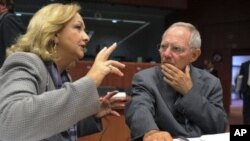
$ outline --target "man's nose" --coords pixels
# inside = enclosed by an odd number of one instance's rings
[[[170,56],[172,54],[171,47],[167,47],[163,50],[163,54],[166,56]]]

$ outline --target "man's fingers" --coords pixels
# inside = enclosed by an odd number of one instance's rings
[[[186,74],[191,74],[189,73],[190,71],[190,66],[188,66],[190,65],[186,66],[185,71]]]
[[[121,115],[117,112],[112,110],[110,113],[111,114],[116,116],[120,116]]]
[[[190,72],[190,66],[188,64],[185,69],[185,75],[189,78],[187,79],[191,79]]]

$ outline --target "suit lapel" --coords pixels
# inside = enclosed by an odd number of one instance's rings
[[[174,89],[163,80],[163,75],[161,71],[160,70],[160,66],[157,73],[158,75],[159,73],[158,78],[159,76],[158,81],[159,79],[157,86],[158,84],[159,91],[162,98],[166,106],[167,106],[171,113],[172,113],[176,112],[174,110],[174,104],[176,100],[178,97],[178,95]]]
[[[160,67],[156,69],[159,79],[157,86],[158,84],[159,91],[161,96],[164,100],[165,103],[169,108],[172,113],[174,113],[174,108],[173,106],[175,102],[181,95],[177,93],[174,89],[163,80],[163,75],[161,71],[160,72]],[[196,68],[191,65],[190,66],[190,75],[193,83],[193,87],[195,85],[200,85],[202,88],[203,83],[201,79],[199,79],[201,76],[200,72]]]
[[[191,65],[190,66],[190,76],[192,80],[193,84],[193,86],[196,85],[200,85],[202,88],[202,85],[205,83],[203,83],[201,78],[200,80],[201,75],[197,68],[196,68]]]

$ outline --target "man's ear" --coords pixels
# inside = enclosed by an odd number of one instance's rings
[[[201,55],[201,51],[200,48],[196,48],[192,51],[191,62],[192,63],[197,60],[200,55]]]

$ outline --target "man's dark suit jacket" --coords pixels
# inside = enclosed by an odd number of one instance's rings
[[[247,83],[248,81],[249,71],[249,67],[250,61],[248,61],[243,63],[242,64],[240,70],[240,71],[239,75],[243,75],[242,83],[240,84],[242,84],[241,87],[240,92],[241,98],[246,92],[248,87]]]
[[[215,69],[213,69],[210,73],[217,77],[218,77],[218,71]]]
[[[142,140],[143,135],[150,130],[158,130],[167,131],[174,137],[178,136],[195,137],[205,134],[211,134],[225,132],[227,124],[227,116],[224,110],[223,105],[222,87],[221,86],[220,80],[208,72],[191,66],[190,69],[191,77],[194,85],[187,95],[183,96],[180,95],[163,80],[163,75],[159,66],[140,71],[133,77],[131,93],[132,99],[127,105],[125,109],[126,122],[131,130],[131,136],[133,141],[138,140]]]
[[[7,47],[8,47],[15,42],[16,39],[19,35],[24,34],[25,30],[26,32],[26,28],[23,24],[20,18],[15,15],[16,14],[6,12],[0,15],[1,19],[0,17],[0,68],[5,58],[5,51]]]

